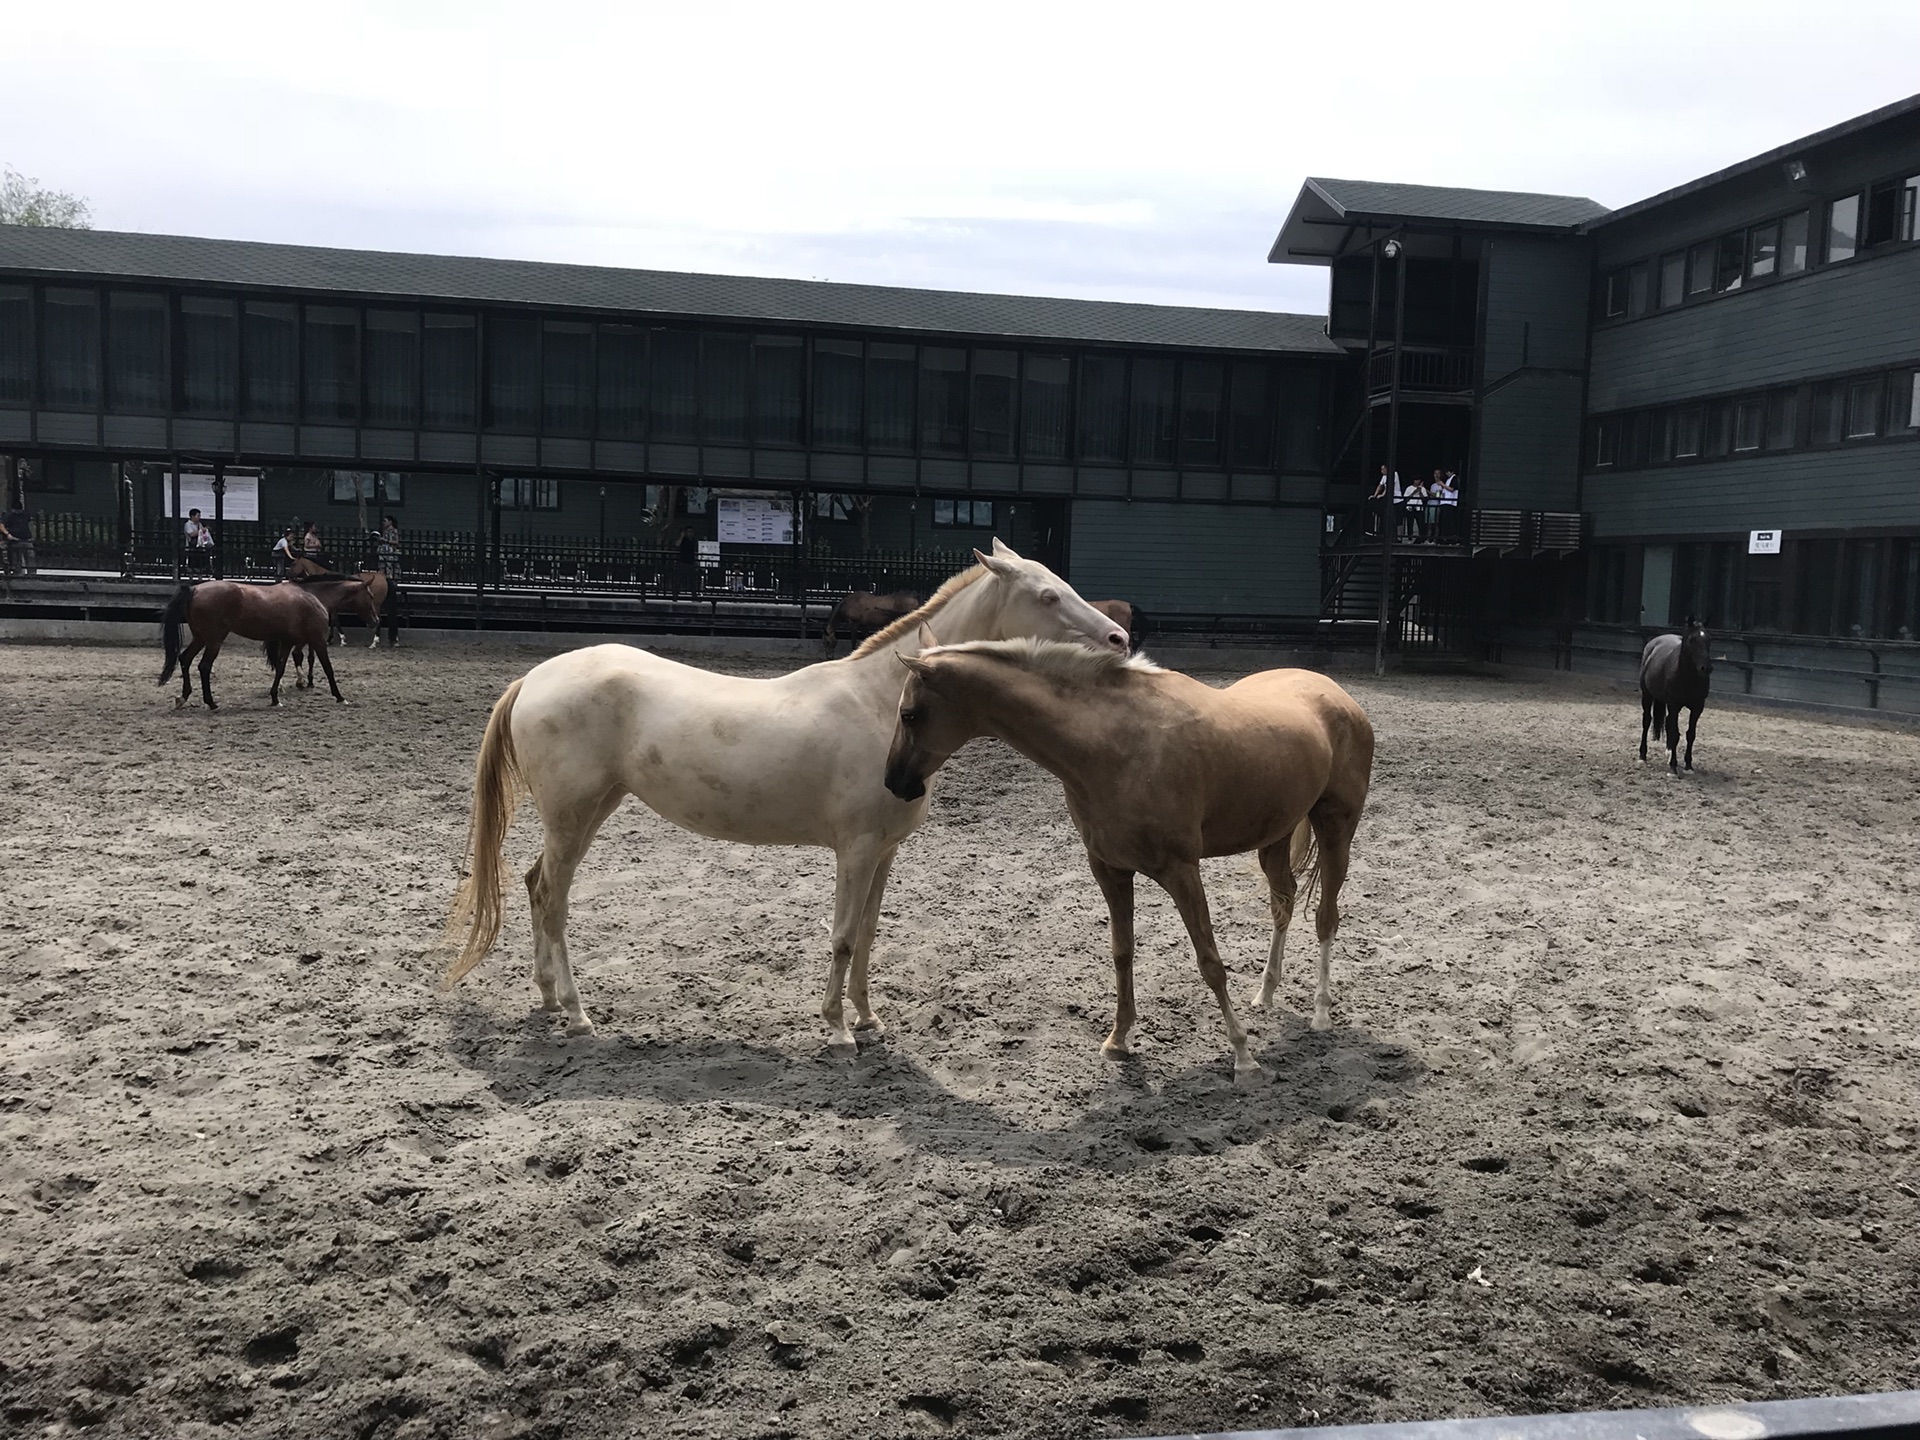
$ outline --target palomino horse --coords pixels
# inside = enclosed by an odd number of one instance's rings
[[[1146,618],[1144,612],[1131,602],[1116,599],[1092,601],[1093,607],[1128,631],[1131,651],[1137,653],[1142,645],[1146,627]]]
[[[884,594],[856,591],[848,593],[837,603],[827,622],[824,634],[825,653],[831,658],[836,647],[839,629],[844,627],[851,637],[867,634],[891,624],[916,610],[924,603],[923,597],[914,591],[903,590]]]
[[[211,667],[229,633],[264,642],[274,674],[269,696],[277,708],[281,679],[291,650],[300,645],[317,654],[336,702],[345,700],[337,686],[327,650],[328,611],[318,598],[293,585],[252,585],[216,580],[181,586],[163,613],[164,668],[159,682],[164,687],[178,664],[183,688],[177,706],[191,698],[190,664],[198,653],[204,703],[210,710],[217,709],[210,683]],[[183,652],[177,629],[183,621],[192,629],[193,639]]]
[[[1708,634],[1701,620],[1688,616],[1684,635],[1667,634],[1654,637],[1644,647],[1639,676],[1643,721],[1639,758],[1643,764],[1647,759],[1649,728],[1658,734],[1664,724],[1665,743],[1670,753],[1670,773],[1678,774],[1679,713],[1682,708],[1689,710],[1685,751],[1685,770],[1692,771],[1691,759],[1698,718],[1708,696],[1712,666]]]
[[[919,619],[937,615],[948,633],[983,639],[1032,634],[1125,653],[1126,636],[1042,564],[1021,558],[999,540],[974,568],[950,578],[920,610],[869,637],[850,656],[763,680],[714,674],[623,645],[599,645],[549,659],[509,686],[493,709],[477,759],[468,845],[473,865],[454,902],[448,932],[461,947],[447,974],[449,985],[470,971],[493,948],[502,920],[502,847],[521,780],[531,792],[544,826],[544,848],[525,876],[534,927],[534,979],[547,1010],[566,1010],[569,1035],[593,1032],[577,993],[565,937],[571,881],[600,826],[629,793],[678,826],[710,837],[751,844],[823,846],[837,854],[830,969],[822,1010],[832,1046],[854,1046],[841,995],[850,996],[861,1029],[876,1024],[869,1004],[868,961],[888,873],[898,846],[925,819],[926,800],[903,805],[880,783],[900,683],[892,655],[913,648]]]
[[[1312,1027],[1332,1026],[1329,972],[1341,888],[1370,782],[1374,730],[1361,707],[1328,677],[1303,669],[1261,672],[1220,691],[1136,656],[1090,652],[1031,640],[942,645],[924,631],[918,657],[900,656],[908,670],[885,772],[886,787],[906,801],[924,796],[927,778],[962,744],[992,734],[1059,777],[1096,880],[1108,903],[1118,996],[1115,1022],[1102,1050],[1124,1056],[1136,1014],[1133,991],[1133,888],[1136,871],[1156,881],[1174,899],[1193,943],[1201,974],[1218,1001],[1233,1051],[1236,1081],[1251,1082],[1262,1076],[1230,1000],[1198,861],[1255,850],[1268,882],[1274,933],[1256,1007],[1271,1004],[1300,880],[1320,884],[1316,922],[1320,952]]]

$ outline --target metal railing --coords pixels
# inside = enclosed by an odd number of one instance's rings
[[[1470,391],[1473,386],[1474,355],[1471,349],[1407,345],[1397,350],[1391,345],[1376,347],[1368,365],[1368,390],[1375,394],[1392,388],[1396,355],[1399,367],[1399,383],[1402,390],[1457,392]]]

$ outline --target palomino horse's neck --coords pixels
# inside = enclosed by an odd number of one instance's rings
[[[941,643],[1001,638],[1002,581],[990,572],[955,592],[924,621]],[[853,664],[866,664],[892,675],[900,670],[893,658],[899,654],[916,654],[920,648],[920,624],[906,625],[895,640],[862,656],[848,657]]]

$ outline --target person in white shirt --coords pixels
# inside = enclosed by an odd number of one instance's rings
[[[193,569],[203,574],[210,574],[210,553],[214,546],[214,538],[210,529],[201,518],[201,511],[197,508],[192,508],[184,528],[184,537],[190,563]]]
[[[1404,517],[1402,528],[1402,538],[1415,543],[1422,538],[1423,526],[1423,509],[1428,495],[1425,486],[1417,479],[1400,493]]]
[[[1457,477],[1453,470],[1447,470],[1439,483],[1438,523],[1441,539],[1456,539],[1458,509],[1460,500]]]
[[[288,526],[272,548],[272,560],[276,579],[285,579],[293,559],[293,550],[296,533],[294,527]]]

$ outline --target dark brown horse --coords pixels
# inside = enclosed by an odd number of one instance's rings
[[[1143,611],[1131,602],[1120,600],[1099,600],[1089,602],[1094,608],[1128,631],[1131,652],[1137,653],[1141,648],[1146,626],[1146,618]]]
[[[183,706],[191,696],[190,664],[198,654],[203,698],[209,710],[219,708],[211,693],[211,667],[229,633],[264,642],[274,676],[269,698],[278,707],[280,680],[293,647],[306,646],[317,653],[335,700],[345,702],[335,680],[327,650],[328,612],[319,599],[296,585],[247,585],[221,579],[180,587],[163,614],[164,667],[159,683],[164,686],[179,665],[183,689],[176,703]],[[183,652],[178,628],[184,622],[194,635]]]
[[[1649,729],[1658,737],[1664,729],[1664,742],[1669,751],[1670,773],[1679,774],[1679,713],[1683,708],[1689,711],[1685,740],[1685,770],[1692,771],[1692,754],[1698,718],[1708,698],[1712,668],[1709,636],[1702,621],[1689,615],[1682,635],[1667,634],[1653,637],[1644,648],[1639,675],[1643,717],[1639,756],[1641,764],[1647,761]]]
[[[385,620],[389,646],[397,646],[400,611],[399,592],[384,572],[377,569],[364,569],[352,576],[331,571],[303,556],[294,560],[290,570],[291,578],[303,584],[359,581],[365,585],[371,597],[374,613],[371,619],[356,602],[357,597],[348,589],[323,592],[322,597],[333,617],[347,610],[357,614],[374,634],[369,648],[377,648],[379,621]],[[335,636],[335,643],[345,644],[344,634],[335,623],[329,632]]]
[[[852,640],[879,630],[919,608],[924,598],[912,591],[903,590],[885,594],[857,591],[849,593],[838,602],[829,618],[824,635],[825,653],[831,658],[836,645],[838,628],[844,627]]]

